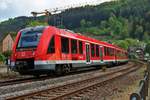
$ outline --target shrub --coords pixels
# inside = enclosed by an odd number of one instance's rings
[[[0,61],[4,61],[5,60],[5,56],[4,55],[0,53]]]
[[[12,51],[6,51],[2,53],[4,54],[3,55],[8,58],[9,57],[11,56]]]

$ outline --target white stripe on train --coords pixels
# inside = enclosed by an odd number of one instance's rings
[[[104,61],[98,60],[90,60],[90,62],[86,62],[86,60],[80,60],[76,61],[70,60],[61,60],[53,61],[49,60],[41,61],[43,60],[35,61],[34,62],[35,65],[39,65],[52,64],[72,64],[85,63],[89,64],[98,62],[102,63],[115,62],[115,61],[120,62],[128,61],[128,59],[125,59],[121,60],[102,60]]]

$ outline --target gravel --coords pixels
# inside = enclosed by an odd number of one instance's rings
[[[129,100],[130,94],[134,92],[138,89],[139,85],[139,81],[144,78],[143,77],[143,76],[145,68],[143,66],[141,69],[126,75],[119,78],[115,79],[114,80],[110,82],[106,82],[99,87],[95,88],[93,88],[93,90],[88,91],[83,94],[81,90],[81,95],[79,94],[77,95],[76,93],[75,97],[73,96],[69,98],[71,99],[67,98],[64,100],[75,100],[73,99],[78,100]],[[76,99],[77,98],[79,99]]]
[[[101,70],[88,71],[90,72],[83,73],[72,75],[63,76],[51,79],[44,80],[40,81],[33,82],[23,83],[19,84],[11,85],[0,87],[0,98],[4,98],[12,96],[16,96],[32,92],[41,90],[45,90],[45,89],[58,86],[66,84],[75,82],[81,80],[86,79],[90,77],[102,75],[108,73],[113,70],[118,69],[122,69],[120,68],[124,67],[128,65],[121,65],[123,66],[119,66],[109,69],[107,69],[106,72],[102,72]],[[128,66],[132,66],[134,64],[130,63],[129,62]]]

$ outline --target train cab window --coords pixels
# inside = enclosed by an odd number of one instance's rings
[[[62,53],[69,53],[69,39],[64,37],[61,37],[61,47]]]
[[[93,44],[91,44],[91,56],[94,57],[95,55],[95,45]]]
[[[79,54],[83,54],[83,46],[82,41],[79,41]]]
[[[99,47],[100,46],[96,45],[96,57],[99,57]]]
[[[77,40],[72,39],[71,42],[71,52],[74,54],[78,53],[77,52]]]
[[[47,53],[55,53],[55,39],[54,35],[51,39],[49,44]]]

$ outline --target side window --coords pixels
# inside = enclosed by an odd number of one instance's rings
[[[96,45],[92,44],[91,45],[91,56],[94,57],[95,55],[95,51],[94,46]]]
[[[120,54],[118,50],[117,52],[117,56],[121,55]]]
[[[61,47],[62,53],[69,53],[69,39],[64,37],[61,37]]]
[[[83,46],[82,41],[79,41],[79,54],[83,54]]]
[[[99,47],[100,46],[96,45],[96,56],[99,57]]]
[[[107,49],[108,48],[104,47],[104,53],[106,57],[107,55]]]
[[[109,48],[110,56],[114,56],[114,49],[113,48]]]
[[[115,54],[114,52],[116,51],[113,49],[112,50],[112,56],[116,55]]]
[[[71,42],[71,50],[73,54],[76,54],[77,52],[77,40],[72,39]]]
[[[110,56],[110,48],[107,48],[107,55]]]
[[[47,53],[55,53],[55,39],[54,35],[51,39],[49,44]]]

